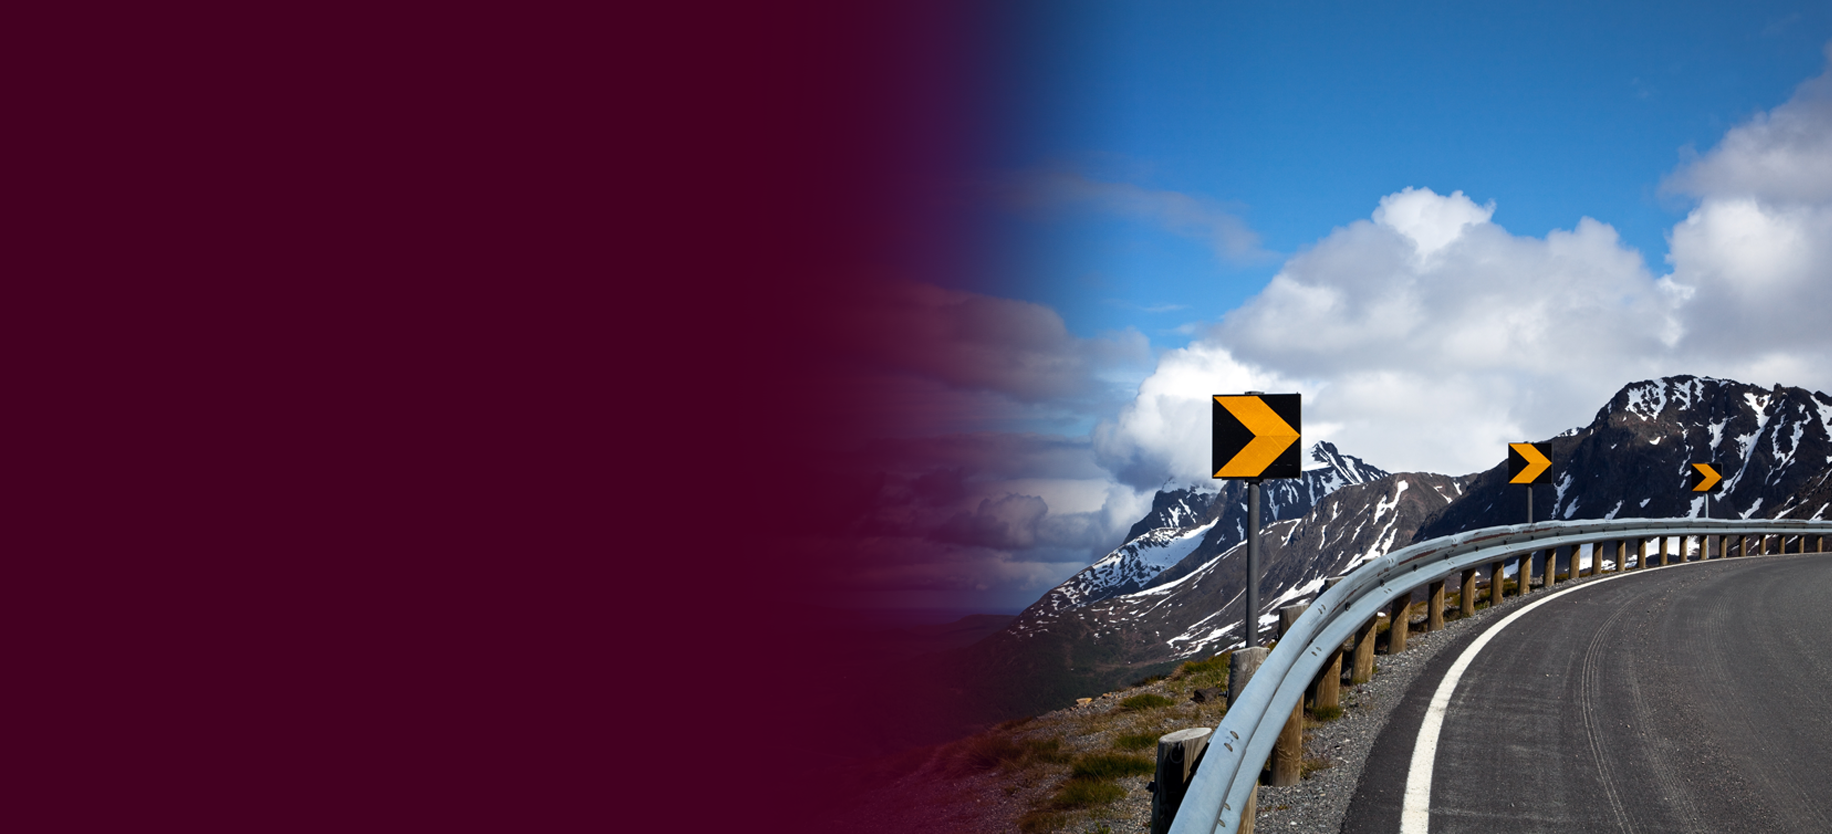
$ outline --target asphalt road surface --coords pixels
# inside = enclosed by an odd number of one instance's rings
[[[1705,561],[1590,581],[1521,615],[1492,636],[1463,672],[1444,713],[1429,784],[1430,832],[1832,832],[1832,555],[1804,554]],[[1343,826],[1351,834],[1399,832],[1408,776],[1428,704],[1453,664],[1490,626],[1441,651],[1414,684],[1375,744]]]

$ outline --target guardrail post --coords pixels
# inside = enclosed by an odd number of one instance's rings
[[[1372,678],[1374,663],[1374,645],[1378,620],[1378,616],[1370,618],[1357,632],[1354,653],[1354,664],[1351,679],[1351,683],[1364,683]]]
[[[1230,657],[1229,688],[1227,702],[1230,709],[1245,689],[1254,674],[1270,653],[1269,649],[1262,647],[1235,649]],[[1242,813],[1240,831],[1244,834],[1251,834],[1257,805],[1257,780],[1250,792],[1246,806]],[[1263,766],[1263,762],[1248,769],[1249,772],[1257,774]]]
[[[1502,603],[1504,590],[1504,563],[1499,560],[1490,564],[1491,577],[1490,582],[1490,598],[1491,607],[1497,607]]]
[[[1461,575],[1460,592],[1460,617],[1472,617],[1475,612],[1476,578],[1478,572],[1473,568],[1464,570]]]
[[[1534,551],[1530,551],[1521,555],[1518,560],[1516,570],[1518,594],[1522,596],[1529,595],[1530,589]]]
[[[1443,612],[1445,601],[1445,581],[1441,579],[1430,583],[1428,592],[1430,609],[1426,629],[1433,632],[1440,631],[1445,627]]]
[[[1212,734],[1210,728],[1188,728],[1164,735],[1158,739],[1156,769],[1153,783],[1148,788],[1152,793],[1150,830],[1152,834],[1167,834]]]
[[[1272,759],[1272,785],[1279,787],[1294,785],[1301,780],[1303,719],[1303,698],[1299,698],[1286,722],[1275,744]],[[1303,604],[1282,607],[1280,611],[1279,637],[1282,641],[1285,636],[1309,606]]]
[[[1389,613],[1390,624],[1389,635],[1389,654],[1397,654],[1405,651],[1409,622],[1409,613],[1411,605],[1411,591],[1407,591],[1393,601]]]
[[[1616,540],[1617,546],[1615,564],[1615,571],[1619,573],[1627,570],[1626,560],[1627,556],[1628,543],[1626,539]]]
[[[1543,578],[1542,585],[1545,590],[1551,590],[1554,586],[1555,582],[1556,558],[1556,550],[1547,550],[1542,568]]]
[[[1669,541],[1669,537],[1665,536],[1661,536],[1659,540],[1660,554],[1660,565],[1664,567],[1670,564]]]
[[[1313,702],[1318,709],[1339,709],[1342,662],[1344,653],[1341,645],[1336,645],[1314,686]],[[1325,590],[1333,588],[1346,577],[1340,576],[1326,579]]]

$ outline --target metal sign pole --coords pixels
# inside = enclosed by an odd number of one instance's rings
[[[1260,514],[1261,482],[1259,478],[1248,479],[1248,491],[1247,570],[1245,610],[1245,647],[1250,648],[1258,647],[1257,625],[1260,587]]]
[[[1527,523],[1532,523],[1534,519],[1533,508],[1533,484],[1526,484],[1526,490],[1527,494],[1526,497]]]

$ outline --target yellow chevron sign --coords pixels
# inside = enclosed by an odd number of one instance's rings
[[[1301,394],[1249,394],[1245,395],[1216,395],[1212,406],[1213,422],[1212,464],[1215,478],[1301,478],[1298,442],[1301,436]]]
[[[1546,444],[1522,443],[1509,443],[1509,483],[1531,485],[1545,482],[1550,479],[1549,471],[1551,462]]]
[[[1710,464],[1695,463],[1691,465],[1696,470],[1692,473],[1690,490],[1694,492],[1707,493],[1715,491],[1722,477]]]

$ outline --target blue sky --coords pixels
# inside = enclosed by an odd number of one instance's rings
[[[1134,326],[1159,347],[1182,345],[1191,335],[1175,328],[1232,309],[1261,289],[1287,256],[1313,244],[1335,227],[1367,216],[1380,197],[1412,185],[1497,203],[1494,222],[1519,235],[1571,228],[1585,215],[1610,224],[1662,274],[1667,234],[1689,207],[1685,198],[1661,192],[1662,179],[1690,153],[1710,147],[1732,126],[1780,102],[1824,64],[1821,48],[1832,36],[1832,5],[1795,3],[1541,4],[1503,8],[1467,3],[1332,3],[1278,4],[1034,2],[1012,5],[999,33],[1001,78],[985,93],[1003,123],[987,150],[990,173],[1069,168],[1091,179],[1187,194],[1235,214],[1262,241],[1267,257],[1222,259],[1207,242],[1149,220],[1077,205],[1007,220],[1004,259],[976,281],[978,290],[1050,304],[1078,335]]]
[[[869,546],[834,542],[830,554],[857,606],[1015,611],[1115,546],[1161,487],[1209,484],[1207,396],[1255,389],[1304,395],[1304,446],[1323,440],[1388,471],[1476,472],[1505,460],[1507,442],[1541,440],[1586,422],[1624,384],[1679,373],[1832,390],[1832,201],[1832,5],[1796,3],[1483,6],[1479,4],[1136,4],[1036,2],[1002,5],[974,42],[985,57],[966,78],[980,129],[968,161],[933,184],[975,256],[949,262],[948,242],[911,235],[884,253],[898,279],[849,301],[850,356],[862,371],[860,420],[888,443],[871,457],[887,477],[868,516]]]

